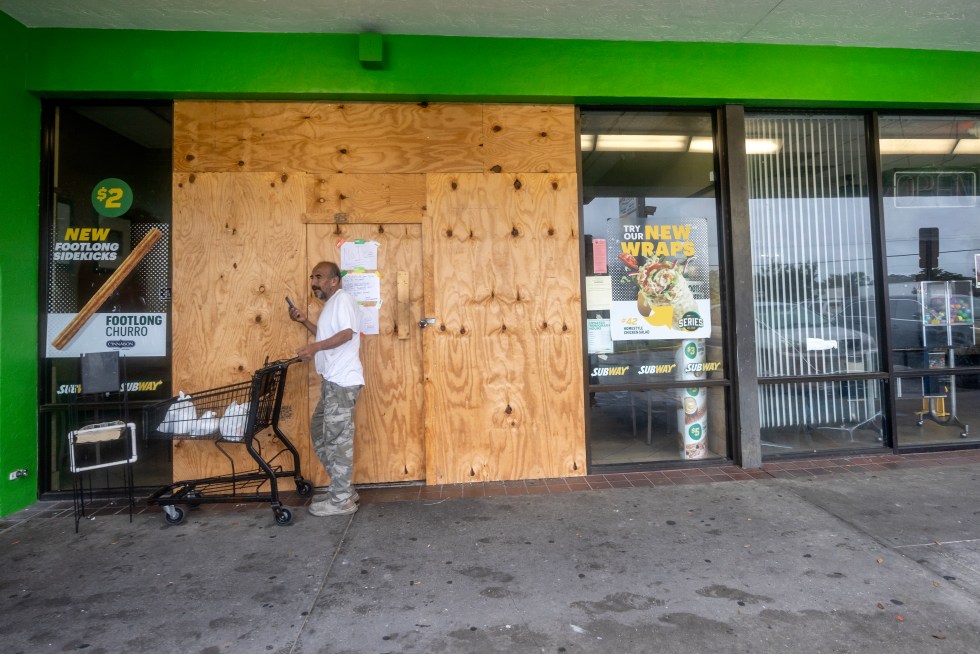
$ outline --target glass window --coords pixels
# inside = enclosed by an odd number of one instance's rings
[[[637,391],[601,391],[593,394],[593,405],[590,414],[590,464],[595,465],[634,464],[658,461],[708,459],[724,458],[727,447],[726,389],[717,387],[708,388],[688,387],[672,389],[653,389]]]
[[[131,420],[148,403],[170,397],[170,248],[172,161],[172,106],[168,104],[102,104],[65,102],[53,106],[49,126],[54,151],[45,163],[54,190],[42,240],[42,285],[44,296],[40,314],[44,337],[41,346],[42,393],[41,450],[48,476],[43,489],[58,492],[72,486],[64,442],[73,422],[78,422],[77,403],[82,400],[80,354],[111,351],[119,352]],[[134,470],[135,484],[149,486],[171,481],[170,442],[146,441],[138,420],[139,454]],[[120,418],[120,406],[103,405],[87,395],[87,423]],[[108,488],[121,487],[123,467],[110,468],[94,482]]]
[[[980,373],[898,378],[896,382],[896,430],[899,444],[910,445],[935,445],[951,442],[976,441],[980,435],[980,430],[975,431],[980,423]]]
[[[718,235],[711,114],[702,112],[581,111],[585,272],[589,381],[592,391],[626,385],[633,388],[592,393],[590,441],[594,464],[727,456],[725,420],[703,418],[724,409],[725,393],[702,388],[691,396],[686,390],[706,380],[724,380],[719,283]],[[645,430],[636,428],[634,416],[646,415]],[[670,389],[641,390],[654,384],[670,384]],[[624,451],[620,459],[606,455],[608,449]],[[680,420],[675,412],[688,409],[688,420]],[[633,442],[636,448],[618,448],[625,441]]]
[[[859,374],[879,371],[874,266],[864,120],[860,117],[816,114],[761,114],[747,114],[746,124],[757,363],[760,378],[773,381],[783,378]],[[859,381],[816,383],[767,383],[760,388],[760,412],[764,455],[788,451],[867,446],[881,441],[881,407],[879,383]]]
[[[973,313],[980,248],[980,212],[978,208],[976,182],[980,166],[980,120],[963,117],[881,117],[880,134],[889,301],[891,309],[892,347],[896,370],[931,367],[928,352],[952,349],[954,356],[949,365],[978,365]]]
[[[763,457],[795,452],[828,450],[855,447],[864,448],[882,444],[883,425],[882,380],[855,380],[851,381],[823,381],[807,383],[762,384],[759,389],[761,414],[761,447]]]
[[[974,375],[941,374],[936,371],[980,366],[974,311],[977,301],[977,283],[980,266],[980,210],[978,206],[977,177],[980,172],[980,119],[976,116],[881,116],[879,123],[890,318],[893,370],[900,375],[917,370],[932,370],[932,376],[905,378],[896,384],[899,444],[923,444],[958,438],[963,428],[955,421],[946,421],[970,405]],[[910,422],[909,415],[926,416]],[[945,420],[948,428],[939,427]]]

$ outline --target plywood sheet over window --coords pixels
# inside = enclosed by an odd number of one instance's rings
[[[426,207],[425,175],[419,174],[311,174],[309,183],[310,195],[304,221],[308,223],[421,223]]]
[[[571,107],[531,105],[486,105],[484,116],[484,130],[485,172],[575,172],[577,164],[575,114]]]
[[[304,177],[265,173],[217,174],[179,174],[174,176],[173,379],[174,389],[192,392],[246,380],[267,359],[290,358],[306,337],[287,317],[283,296],[304,297],[306,283],[305,228],[300,219],[305,203]],[[309,458],[307,379],[302,365],[290,368],[283,404],[282,429],[300,449],[305,461]],[[189,479],[230,472],[227,460],[218,453],[211,442],[174,441],[174,479]],[[256,467],[242,447],[228,447],[241,471]]]
[[[402,481],[424,477],[429,484],[584,474],[584,412],[574,108],[506,105],[349,103],[179,102],[175,104],[174,273],[174,378],[177,389],[192,391],[245,379],[266,357],[290,356],[308,337],[286,318],[283,294],[301,302],[308,297],[308,275],[314,259],[329,258],[329,234],[376,230],[398,230],[398,248],[415,248],[412,257],[397,255],[394,279],[404,263],[409,274],[412,324],[425,315],[438,321],[412,338],[365,344],[363,352],[375,383],[358,412],[359,445],[354,478],[360,481]],[[309,445],[310,378],[301,366],[290,371],[283,427],[301,450],[305,475],[322,485],[327,479]],[[209,444],[187,443],[174,455],[177,479],[227,472],[227,461]],[[424,426],[424,443],[412,443],[413,422]],[[405,380],[417,388],[422,377],[422,395],[408,395]],[[422,366],[398,353],[412,347]],[[420,275],[425,297],[417,295]],[[386,252],[397,253],[392,239]]]
[[[428,176],[429,228],[426,233],[426,314],[436,318],[436,324],[425,332],[426,448],[429,483],[441,483],[562,476],[584,474],[584,461],[579,272],[579,251],[576,177],[571,174],[469,174]]]
[[[320,171],[349,174],[370,173],[424,173],[434,171],[481,171],[483,167],[482,141],[483,109],[481,105],[446,104],[207,102],[184,102],[175,104],[175,132],[174,161],[176,171]]]

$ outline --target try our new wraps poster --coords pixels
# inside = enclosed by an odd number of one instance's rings
[[[706,338],[710,336],[710,313],[707,221],[703,217],[662,224],[620,222],[616,233],[608,235],[607,264],[611,283],[612,299],[610,317],[613,341]]]

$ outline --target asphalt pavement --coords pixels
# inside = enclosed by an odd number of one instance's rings
[[[817,476],[511,496],[364,503],[356,515],[316,518],[297,505],[292,525],[277,526],[267,505],[204,505],[179,525],[167,525],[158,509],[140,512],[130,523],[127,511],[83,520],[76,535],[70,509],[56,514],[43,502],[5,522],[0,534],[0,639],[7,654],[46,652],[318,653],[655,652],[973,653],[980,650],[980,464],[971,464]]]

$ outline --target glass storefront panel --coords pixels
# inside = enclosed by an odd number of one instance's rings
[[[762,384],[759,388],[762,424],[761,439],[763,458],[787,453],[874,447],[882,445],[883,426],[883,381],[857,380]]]
[[[977,442],[980,438],[980,373],[918,377],[903,377],[895,380],[896,392],[896,430],[899,445],[920,446]]]
[[[979,406],[980,353],[974,316],[980,279],[980,210],[977,199],[977,176],[980,171],[980,120],[975,116],[919,116],[880,116],[879,125],[884,216],[893,369],[899,375],[910,370],[930,370],[934,374],[921,377],[902,377],[895,380],[896,433],[899,445],[920,446],[973,440],[968,425],[977,423],[973,408]],[[953,371],[974,368],[972,375]]]
[[[43,303],[41,310],[41,436],[45,491],[63,491],[72,487],[67,448],[67,432],[78,425],[120,419],[126,410],[118,404],[118,393],[104,399],[86,393],[81,383],[81,354],[119,352],[121,381],[125,386],[129,419],[137,424],[139,458],[134,467],[135,484],[147,487],[171,481],[171,443],[147,440],[140,418],[144,404],[170,397],[170,248],[172,161],[172,106],[168,104],[127,104],[58,103],[50,113],[53,150],[48,164],[53,188],[49,217],[42,239]],[[122,486],[121,466],[91,477],[96,491]]]
[[[980,266],[980,207],[976,182],[980,169],[980,118],[967,116],[881,116],[879,125],[891,336],[893,369],[898,374],[911,369],[950,370],[980,366],[980,356],[974,315]],[[961,397],[973,376],[967,374],[965,384],[950,384],[951,376],[911,378],[896,384],[899,412],[914,412],[941,402],[946,408],[967,406],[970,402]],[[934,420],[912,429],[902,418],[899,422],[899,445],[922,445],[956,435],[955,428],[936,428]]]
[[[726,379],[723,363],[717,215],[711,113],[703,112],[581,111],[581,122],[586,308],[590,391],[599,391],[608,386],[632,385],[636,390],[592,393],[591,449],[593,465],[617,462],[601,453],[625,440],[636,442],[638,449],[629,462],[708,458],[727,455],[725,422],[708,427],[701,419],[690,421],[719,439],[712,451],[702,445],[687,449],[662,445],[677,439],[677,424],[648,417],[645,430],[634,429],[632,419],[623,422],[613,417],[622,413],[652,415],[651,402],[670,414],[687,405],[690,414],[708,412],[707,401],[724,403],[724,394],[704,389],[687,403],[680,392],[691,382]],[[674,383],[676,388],[643,391],[644,385]]]
[[[592,465],[619,465],[676,460],[717,460],[727,457],[727,410],[726,389],[721,387],[697,388],[687,388],[597,392],[593,394],[589,428],[592,437],[590,451]],[[696,407],[694,413],[684,410],[689,406]]]
[[[757,365],[760,378],[771,379],[865,374],[880,371],[877,325],[863,318],[876,312],[874,259],[864,121],[862,117],[818,114],[758,114],[746,115],[746,143],[749,186]],[[771,384],[760,387],[760,412],[764,455],[829,448],[867,447],[866,439],[854,438],[854,425],[873,425],[876,436],[871,442],[881,442],[881,401],[877,390],[869,395],[867,385],[878,388],[879,382],[848,382]],[[796,437],[828,430],[847,434],[847,438]],[[857,411],[853,392],[860,390],[861,408]]]

